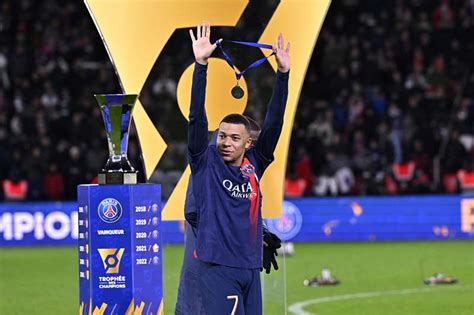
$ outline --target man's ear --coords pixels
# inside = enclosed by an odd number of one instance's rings
[[[245,150],[247,150],[251,147],[252,143],[252,138],[250,137],[248,137],[245,143]]]

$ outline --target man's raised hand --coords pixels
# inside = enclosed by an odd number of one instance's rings
[[[290,44],[288,41],[286,48],[284,46],[284,42],[283,35],[280,33],[277,38],[277,42],[273,45],[273,49],[275,52],[276,59],[278,68],[279,71],[285,73],[289,71],[290,69],[290,57],[289,53],[290,49]]]
[[[197,62],[203,65],[207,65],[208,59],[216,48],[216,44],[210,44],[210,30],[211,32],[210,26],[208,22],[204,22],[197,26],[197,33],[195,38],[192,28],[189,31],[191,37],[193,50],[196,62]]]

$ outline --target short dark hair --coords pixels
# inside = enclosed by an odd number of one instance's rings
[[[250,124],[250,130],[253,132],[259,133],[261,131],[261,127],[260,126],[255,120],[248,116],[245,116],[249,122]]]
[[[229,114],[222,119],[221,123],[225,122],[226,123],[236,124],[240,124],[244,125],[245,128],[249,135],[250,135],[251,129],[251,125],[248,119],[244,116],[240,114]]]
[[[255,120],[248,116],[244,116],[249,120],[250,124],[251,132],[250,131],[250,136],[252,140],[253,144],[255,144],[259,137],[261,131],[261,127],[260,126]]]

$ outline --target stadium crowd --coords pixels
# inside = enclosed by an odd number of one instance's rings
[[[374,194],[455,193],[474,189],[474,76],[472,72],[472,56],[474,52],[474,1],[458,0],[339,0],[333,2],[321,31],[307,74],[294,124],[285,187],[287,197],[321,195]],[[2,200],[65,200],[76,199],[76,185],[96,181],[96,175],[106,161],[107,149],[103,123],[92,93],[117,93],[120,87],[101,40],[82,1],[3,0],[0,6],[0,147],[0,172]],[[139,146],[135,132],[132,128],[128,154],[133,166],[140,163]],[[155,89],[166,89],[175,99],[177,82],[160,82],[153,85]],[[176,173],[171,162],[161,173]],[[180,176],[171,176],[172,180],[161,184],[172,186]]]

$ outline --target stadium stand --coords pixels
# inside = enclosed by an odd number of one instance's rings
[[[447,1],[414,0],[408,1],[342,0],[333,1],[310,64],[295,120],[288,166],[287,195],[364,195],[430,193],[454,193],[472,190],[474,147],[474,77],[472,73],[472,56],[474,52],[474,2],[455,0]],[[104,163],[107,152],[103,124],[92,93],[118,93],[120,87],[101,40],[82,1],[63,1],[3,0],[0,6],[0,143],[0,159],[1,198],[5,200],[70,200],[76,198],[76,186],[81,183],[96,182],[95,176]],[[167,196],[179,177],[172,159],[151,177],[164,183]],[[169,99],[176,99],[176,81],[158,80],[151,85],[154,93],[165,93]],[[132,127],[129,154],[133,165],[140,165],[139,146],[135,132]],[[183,144],[178,142],[176,151],[182,150]],[[149,94],[145,90],[142,97],[147,98]]]

